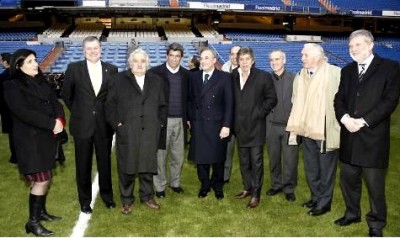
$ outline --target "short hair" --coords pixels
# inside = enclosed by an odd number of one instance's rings
[[[182,45],[178,43],[174,42],[175,43],[170,44],[167,49],[166,54],[169,55],[170,51],[180,51],[182,58],[184,55],[184,49]]]
[[[364,37],[367,43],[372,43],[374,42],[374,38],[371,32],[367,30],[363,29],[359,29],[359,30],[354,31],[350,34],[349,39],[350,42],[353,38],[360,37],[358,36]]]
[[[197,55],[193,55],[190,60],[191,63],[194,63],[192,64],[196,67],[194,68],[199,68],[200,66],[200,57]]]
[[[237,45],[235,45],[231,47],[230,52],[231,53],[234,48],[239,48],[240,51],[241,46]]]
[[[271,55],[274,53],[278,53],[280,54],[282,59],[285,60],[286,60],[286,54],[283,50],[279,49],[273,49],[269,54],[269,58],[271,58]]]
[[[237,58],[238,63],[239,61],[240,56],[248,54],[248,56],[249,54],[251,58],[254,62],[255,60],[255,55],[251,47],[243,47],[238,51]]]
[[[2,62],[3,61],[4,61],[8,63],[9,65],[10,63],[11,53],[1,53]]]
[[[13,75],[18,74],[16,73],[21,73],[21,67],[23,66],[25,59],[30,55],[34,55],[36,58],[36,52],[32,50],[28,49],[17,49],[12,55],[10,61],[10,74]]]
[[[324,50],[321,45],[314,43],[308,43],[304,44],[304,45],[303,49],[308,48],[313,50],[311,51],[314,55],[319,56],[320,59],[326,59],[325,55]]]
[[[92,42],[96,41],[97,42],[101,45],[101,43],[98,37],[94,36],[88,36],[84,38],[82,42],[83,47],[87,42]]]
[[[215,59],[216,57],[217,59],[217,55],[216,51],[211,48],[207,47],[205,47],[201,49],[200,54],[201,54],[205,51],[210,51]]]
[[[149,56],[147,52],[141,48],[139,47],[131,49],[129,54],[128,55],[128,67],[131,68],[131,64],[133,61],[133,59],[134,55],[139,54],[141,54],[145,55],[146,61],[146,72],[149,68]]]

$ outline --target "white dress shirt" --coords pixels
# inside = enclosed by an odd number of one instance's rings
[[[97,96],[100,90],[102,83],[102,67],[101,62],[100,60],[95,63],[91,63],[90,61],[87,61],[87,65],[90,79],[96,96]]]

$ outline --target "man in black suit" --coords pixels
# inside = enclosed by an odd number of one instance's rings
[[[361,221],[361,213],[360,204],[363,176],[368,190],[371,211],[366,216],[370,236],[382,236],[382,229],[386,226],[387,211],[385,195],[385,177],[388,165],[390,146],[390,118],[399,101],[400,87],[400,69],[398,63],[390,60],[384,59],[373,53],[374,39],[371,33],[365,29],[352,32],[349,38],[349,52],[354,61],[342,69],[340,85],[334,101],[336,117],[341,122],[340,151],[340,182],[343,196],[346,206],[346,210],[343,217],[334,222],[340,226],[346,226]]]
[[[11,54],[9,53],[2,53],[1,56],[0,61],[4,68],[4,70],[0,75],[0,111],[2,128],[2,132],[8,134],[9,140],[9,146],[11,155],[10,156],[9,162],[15,164],[17,163],[17,159],[15,155],[15,149],[13,141],[12,124],[12,119],[10,111],[5,101],[4,94],[4,83],[9,80],[11,79],[10,76],[10,62]]]
[[[111,149],[113,130],[107,122],[105,118],[104,105],[107,95],[110,76],[118,72],[117,67],[101,61],[101,44],[98,38],[90,36],[83,39],[83,51],[85,56],[85,60],[69,64],[65,74],[62,97],[71,112],[70,125],[70,133],[74,137],[75,147],[76,169],[76,176],[79,200],[81,207],[81,211],[85,213],[91,213],[92,211],[90,204],[92,200],[91,177],[93,150],[95,148],[99,177],[100,194],[107,208],[114,208],[115,204],[113,197],[113,193],[111,175]]]
[[[269,73],[254,67],[255,59],[254,54],[252,49],[248,47],[242,47],[238,53],[239,68],[237,68],[232,72],[235,104],[234,111],[234,130],[238,142],[240,166],[244,187],[243,191],[234,197],[241,199],[251,196],[253,196],[247,205],[247,208],[254,208],[259,205],[264,173],[263,168],[263,146],[266,134],[266,117],[277,103],[277,99],[272,79]]]
[[[215,193],[215,197],[219,200],[224,198],[223,190],[224,176],[224,164],[226,156],[226,149],[232,121],[233,113],[233,98],[231,78],[228,73],[215,69],[214,65],[216,61],[216,53],[209,48],[204,48],[201,52],[200,59],[202,70],[195,72],[190,82],[189,118],[191,125],[191,133],[190,154],[197,165],[197,171],[201,186],[198,196],[201,198],[205,198],[212,187]],[[210,179],[210,169],[212,166],[212,174]]]

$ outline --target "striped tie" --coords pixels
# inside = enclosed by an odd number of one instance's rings
[[[365,74],[365,65],[367,64],[359,64],[359,65],[361,69],[361,71],[360,71],[358,76],[359,80],[359,81],[363,81],[362,80]]]

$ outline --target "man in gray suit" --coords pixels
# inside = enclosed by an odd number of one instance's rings
[[[269,196],[273,196],[281,192],[285,193],[286,200],[294,202],[296,199],[294,192],[297,182],[298,152],[298,145],[288,145],[288,139],[289,133],[285,130],[292,106],[291,100],[293,87],[294,75],[285,69],[286,59],[286,53],[278,49],[273,51],[269,54],[270,64],[273,72],[272,73],[274,85],[278,101],[275,107],[267,117],[267,127],[266,142],[268,151],[271,182],[271,188],[265,193]]]

